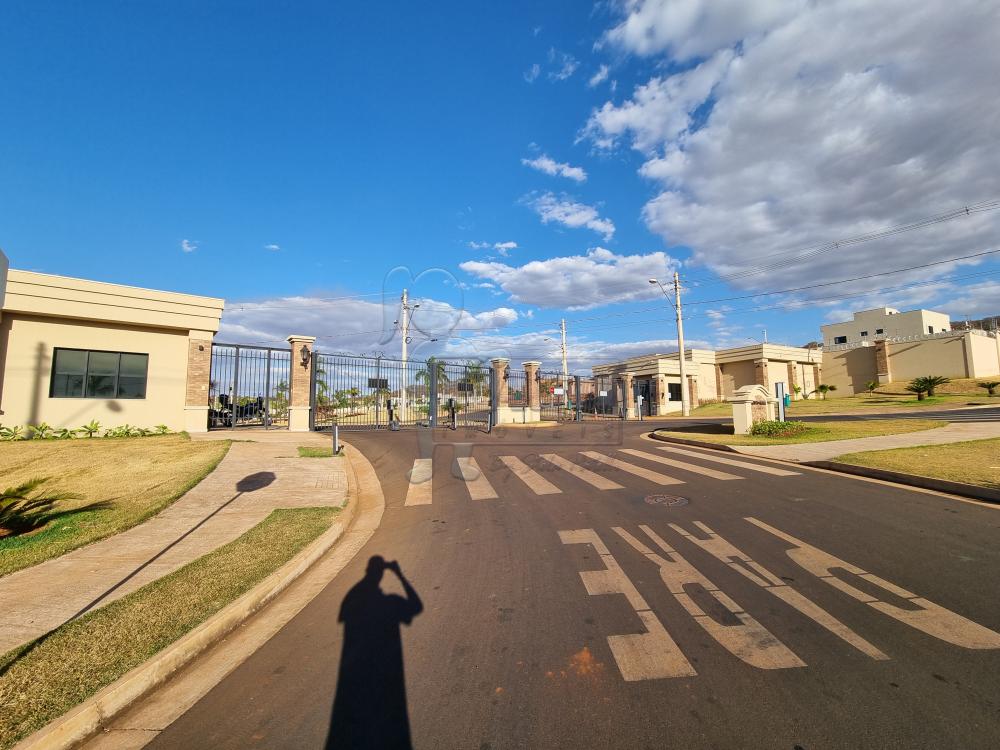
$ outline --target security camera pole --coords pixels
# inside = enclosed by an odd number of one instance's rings
[[[688,386],[686,378],[685,354],[682,313],[680,291],[679,274],[675,271],[673,275],[674,293],[673,301],[663,286],[656,278],[649,279],[649,283],[657,285],[666,298],[670,301],[675,310],[676,318],[678,347],[679,351],[679,373],[681,384],[681,396],[682,416],[690,416],[690,408]]]

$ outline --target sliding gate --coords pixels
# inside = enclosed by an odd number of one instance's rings
[[[370,430],[410,428],[420,426],[489,428],[491,412],[490,368],[479,362],[469,361],[461,364],[432,359],[424,361],[334,354],[315,353],[313,358],[312,413],[313,429],[330,430],[337,424],[341,430]]]
[[[212,344],[208,403],[210,429],[231,429],[241,427],[288,428],[290,360],[290,349],[277,349],[242,345]]]

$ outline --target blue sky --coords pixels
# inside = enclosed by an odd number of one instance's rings
[[[904,28],[861,36],[894,10],[836,1],[821,9],[789,0],[752,4],[657,0],[613,2],[399,4],[378,12],[366,4],[171,2],[61,4],[7,1],[0,9],[0,245],[18,268],[223,297],[230,304],[221,338],[273,342],[292,332],[320,334],[323,349],[398,352],[391,324],[397,313],[378,306],[405,284],[424,302],[416,344],[421,354],[540,356],[555,363],[551,322],[568,318],[573,365],[672,347],[674,328],[646,279],[680,268],[692,304],[686,334],[695,343],[726,346],[747,342],[766,326],[771,340],[800,344],[818,337],[818,324],[873,305],[940,307],[954,316],[1000,314],[995,255],[802,292],[722,302],[716,300],[861,276],[997,249],[999,211],[987,211],[846,249],[803,257],[802,249],[926,218],[960,206],[1000,198],[995,140],[1000,112],[986,69],[996,69],[997,12],[983,3],[926,4]]]

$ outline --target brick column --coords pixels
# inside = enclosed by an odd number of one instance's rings
[[[891,370],[889,358],[890,356],[890,346],[888,342],[883,339],[875,341],[875,360],[876,378],[879,384],[886,384],[892,382]]]
[[[208,431],[209,398],[211,368],[212,340],[213,333],[208,331],[193,330],[189,331],[185,398],[184,409],[184,429],[190,433],[203,433]]]
[[[507,424],[516,422],[515,416],[509,405],[509,397],[508,384],[505,378],[509,365],[510,359],[497,357],[490,360],[493,373],[492,380],[496,388],[496,393],[494,397],[496,408],[496,424]]]
[[[768,361],[765,357],[754,361],[755,381],[756,384],[761,385],[770,393],[770,383],[768,369]]]
[[[688,375],[689,401],[690,408],[695,408],[699,406],[698,385],[697,376]]]
[[[524,422],[536,422],[541,420],[540,409],[540,397],[539,384],[536,379],[541,363],[540,361],[530,361],[521,363],[525,374],[525,397],[526,409],[524,413]]]
[[[795,394],[794,386],[801,386],[799,375],[799,365],[795,362],[791,362],[787,363],[788,375],[789,394],[794,401],[800,397]]]
[[[311,385],[313,362],[313,347],[316,337],[296,335],[292,335],[287,338],[291,349],[289,393],[289,430],[295,432],[305,432],[310,430]],[[307,360],[303,363],[303,351],[308,352]]]
[[[625,373],[622,375],[623,399],[626,419],[630,419],[636,416],[635,400],[633,387],[634,383],[634,373]]]

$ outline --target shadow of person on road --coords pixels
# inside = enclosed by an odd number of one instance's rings
[[[326,745],[327,750],[342,749],[365,750],[369,748],[412,748],[407,707],[400,624],[409,624],[424,608],[419,596],[403,575],[397,562],[386,562],[380,555],[369,558],[365,576],[345,595],[338,618],[344,625],[342,653],[329,733]],[[405,592],[405,596],[383,593],[380,584],[386,569],[395,573]]]

